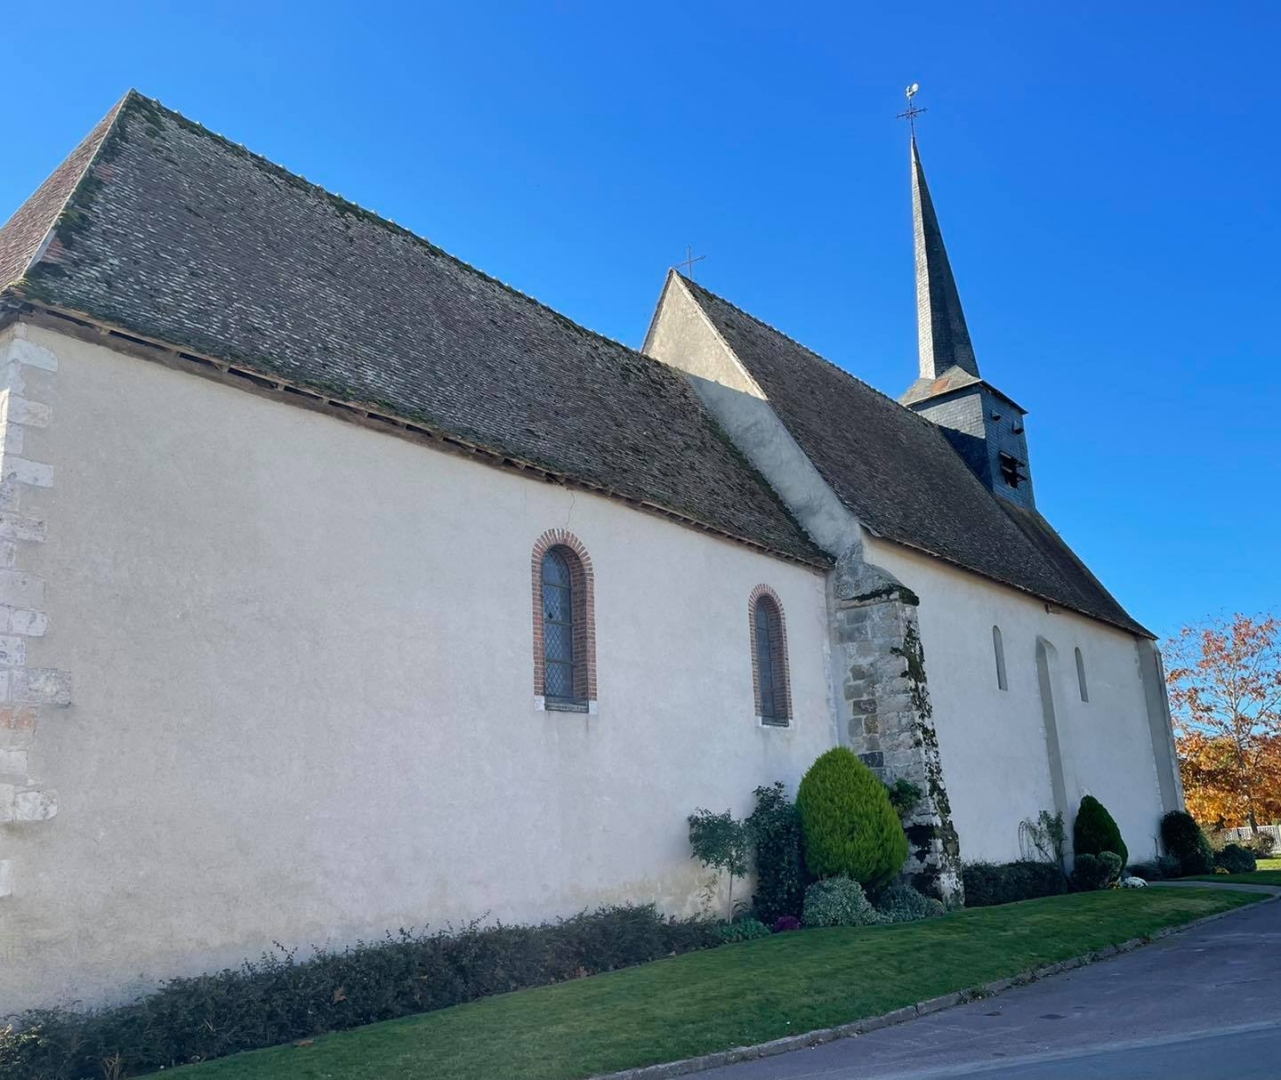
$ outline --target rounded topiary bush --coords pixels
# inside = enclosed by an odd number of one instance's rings
[[[1119,856],[1123,866],[1128,862],[1128,851],[1115,820],[1103,805],[1090,794],[1082,798],[1074,825],[1074,854],[1098,856],[1105,852],[1111,852]]]
[[[813,883],[805,892],[803,915],[803,922],[806,927],[858,926],[878,924],[884,920],[872,905],[858,882],[846,877],[835,877]]]
[[[819,756],[800,782],[796,803],[801,822],[805,859],[809,871],[819,879],[847,876],[867,888],[876,889],[892,881],[908,857],[908,844],[901,822],[892,806],[885,786],[851,750],[837,747]]]
[[[1168,855],[1178,860],[1180,874],[1185,875],[1199,875],[1212,873],[1214,869],[1214,853],[1208,840],[1192,816],[1184,811],[1171,811],[1161,819],[1161,839]]]

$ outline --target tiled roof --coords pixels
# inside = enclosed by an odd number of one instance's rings
[[[759,474],[742,457],[681,377],[663,365],[581,326],[400,228],[207,131],[132,91],[0,232],[0,284],[16,295],[396,416],[596,489],[647,505],[784,556],[822,565],[830,561],[806,537]]]
[[[682,279],[697,303],[764,392],[777,415],[835,493],[861,522],[885,538],[933,555],[1066,608],[1070,608],[1135,633],[1152,636],[1124,610],[1038,512],[1014,506],[990,492],[963,461],[937,426],[692,281]]]

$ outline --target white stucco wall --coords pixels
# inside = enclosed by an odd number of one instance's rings
[[[1002,861],[1019,857],[1018,822],[1054,808],[1036,661],[1037,638],[1052,644],[1051,674],[1070,825],[1079,801],[1087,792],[1100,800],[1116,819],[1134,862],[1153,857],[1162,805],[1138,653],[1134,636],[1066,610],[1047,612],[1044,602],[888,541],[868,541],[866,558],[899,577],[920,596],[919,617],[926,669],[948,792],[964,858]],[[993,625],[1002,630],[1009,690],[998,689],[992,634]],[[1080,700],[1074,653],[1080,647],[1085,664],[1089,702]]]
[[[655,900],[672,911],[694,910],[703,874],[689,856],[685,818],[695,807],[750,809],[752,787],[778,779],[793,785],[831,741],[824,581],[820,574],[598,498],[513,474],[33,327],[27,334],[56,354],[58,371],[44,388],[53,422],[26,435],[26,457],[53,465],[53,483],[23,505],[47,524],[45,541],[18,545],[21,570],[43,580],[48,633],[27,643],[27,664],[71,671],[71,706],[44,713],[30,751],[30,775],[59,794],[53,821],[0,826],[0,856],[11,865],[12,895],[0,900],[0,1012],[59,999],[120,999],[162,977],[236,962],[270,945],[349,940],[400,926],[491,916],[520,921],[573,912],[602,901]],[[534,710],[529,551],[553,526],[572,530],[594,559],[599,713],[592,717]],[[785,604],[795,717],[791,729],[760,728],[754,720],[747,611],[749,592],[765,582]]]

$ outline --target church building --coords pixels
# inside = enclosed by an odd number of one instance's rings
[[[1123,609],[1039,513],[1024,409],[981,375],[915,141],[910,145],[921,371],[895,401],[683,275],[669,273],[640,352],[596,334],[404,230],[131,91],[0,231],[0,1009],[124,1000],[166,978],[235,964],[272,946],[351,942],[403,926],[560,917],[603,903],[654,902],[673,914],[698,911],[707,873],[690,857],[685,818],[697,807],[749,812],[757,785],[797,782],[819,753],[848,745],[887,782],[906,777],[925,793],[908,823],[910,879],[943,898],[961,900],[960,860],[1019,858],[1021,822],[1096,794],[1116,817],[1135,860],[1155,853],[1160,814],[1183,805],[1154,636]]]

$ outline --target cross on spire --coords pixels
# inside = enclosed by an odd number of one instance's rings
[[[694,256],[691,245],[686,245],[686,258],[680,262],[679,261],[673,269],[679,269],[684,268],[687,276],[692,280],[694,279],[694,265],[699,262],[705,259],[705,255]]]
[[[908,103],[905,111],[896,116],[900,119],[906,119],[909,123],[913,140],[915,135],[915,118],[928,110],[914,105],[913,99],[919,91],[919,83],[914,83],[906,88],[905,95]]]

